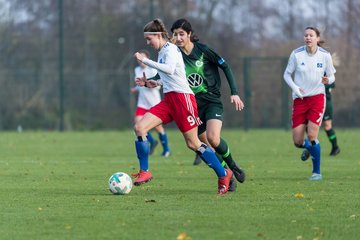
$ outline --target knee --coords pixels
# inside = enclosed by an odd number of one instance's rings
[[[135,123],[134,127],[134,131],[137,137],[138,136],[142,136],[146,135],[146,131],[145,133],[144,128],[140,122],[136,122],[138,123]]]
[[[308,139],[310,142],[316,140],[317,138],[317,134],[308,134]]]
[[[220,143],[220,139],[218,138],[208,138],[208,142],[209,142],[211,146],[215,147],[219,145]]]
[[[197,146],[195,145],[196,144],[191,141],[187,141],[186,144],[189,149],[193,151],[196,151],[197,150]]]
[[[211,146],[215,147],[219,145],[220,143],[220,136],[217,134],[208,133],[207,136],[207,140]]]

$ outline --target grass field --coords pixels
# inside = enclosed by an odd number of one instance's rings
[[[65,133],[47,132],[0,133],[0,176],[1,180],[0,201],[1,220],[0,239],[172,239],[191,240],[226,239],[317,239],[360,239],[360,129],[336,129],[342,152],[336,157],[329,157],[330,147],[324,132],[319,133],[322,146],[322,165],[323,181],[311,182],[307,180],[311,173],[311,161],[302,162],[299,158],[301,151],[293,146],[290,131],[278,130],[252,130],[247,132],[231,129],[223,131],[223,137],[227,140],[236,159],[248,173],[245,184],[239,184],[236,192],[217,197],[217,180],[212,170],[205,165],[193,166],[194,153],[186,149],[182,136],[176,131],[168,131],[172,156],[166,159],[160,157],[160,147],[151,159],[150,166],[155,179],[146,185],[133,188],[130,194],[125,196],[114,196],[108,190],[107,181],[111,174],[118,171],[130,173],[137,171],[138,165],[134,150],[134,136],[131,131],[111,132],[69,132]]]

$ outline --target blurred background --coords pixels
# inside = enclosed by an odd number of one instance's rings
[[[246,128],[290,128],[291,101],[289,88],[284,84],[282,76],[292,49],[303,45],[303,31],[306,26],[315,26],[321,30],[326,49],[337,54],[340,60],[336,75],[336,87],[333,93],[334,125],[338,127],[360,127],[360,20],[360,0],[191,0],[0,0],[0,130],[54,130],[58,131],[121,129],[132,127],[136,98],[129,90],[134,84],[133,70],[136,64],[132,54],[139,49],[148,48],[143,37],[143,25],[155,18],[162,18],[168,30],[176,19],[185,17],[190,21],[201,42],[208,44],[227,60],[234,72],[240,91],[240,96],[245,103],[245,110],[240,113],[236,112],[230,103],[227,81],[223,78],[223,99],[225,107],[225,127]],[[151,50],[152,58],[156,60],[156,52]]]

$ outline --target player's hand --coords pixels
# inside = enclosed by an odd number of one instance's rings
[[[300,98],[303,99],[304,90],[302,88],[298,87],[294,88],[296,89],[293,89],[294,93]]]
[[[323,76],[325,77],[322,77],[322,83],[324,84],[328,84],[329,82],[329,78],[327,76]]]
[[[150,88],[154,88],[158,86],[158,82],[155,80],[148,80],[146,83],[146,87]]]
[[[134,87],[130,89],[131,94],[132,93],[136,93],[138,91],[136,87]]]
[[[138,61],[142,62],[143,60],[144,58],[145,60],[145,56],[142,54],[138,52],[137,51],[134,55],[134,56]]]
[[[239,111],[240,111],[244,108],[244,104],[238,95],[231,95],[230,98],[231,103],[234,103],[235,107],[236,110]]]
[[[147,80],[145,72],[143,72],[143,76],[141,77],[137,77],[135,80],[136,85],[140,86],[142,87],[146,85]]]

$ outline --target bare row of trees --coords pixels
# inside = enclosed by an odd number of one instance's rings
[[[132,83],[131,75],[135,63],[132,57],[133,51],[145,47],[142,32],[143,25],[156,16],[163,19],[168,28],[177,18],[186,17],[191,21],[201,41],[208,44],[224,56],[231,65],[238,80],[239,88],[243,88],[243,70],[242,58],[247,57],[287,57],[292,49],[302,44],[303,29],[310,25],[320,28],[329,50],[338,52],[342,63],[337,69],[337,88],[334,94],[336,123],[343,126],[360,126],[358,102],[360,98],[359,78],[357,71],[360,66],[360,1],[352,0],[222,0],[106,0],[35,0],[28,1],[16,0],[1,0],[0,5],[0,83],[0,129],[13,129],[20,124],[26,128],[57,129],[59,122],[59,29],[59,24],[63,24],[64,34],[64,101],[66,129],[97,129],[130,127],[135,97],[128,94]],[[256,74],[257,80],[272,81],[276,85],[282,86],[281,71],[277,76],[271,77],[261,73]],[[226,126],[241,126],[243,122],[243,115],[226,119]],[[59,4],[63,4],[64,22],[59,22]],[[263,118],[258,112],[253,110],[253,119]],[[227,86],[224,81],[224,99],[227,103]],[[226,106],[226,114],[234,114],[230,106]],[[265,127],[259,120],[253,127]],[[280,119],[269,127],[279,127]],[[256,92],[260,86],[254,84],[252,91]],[[254,93],[252,102],[259,101]],[[265,107],[267,103],[258,104]],[[273,96],[269,88],[269,96]]]

